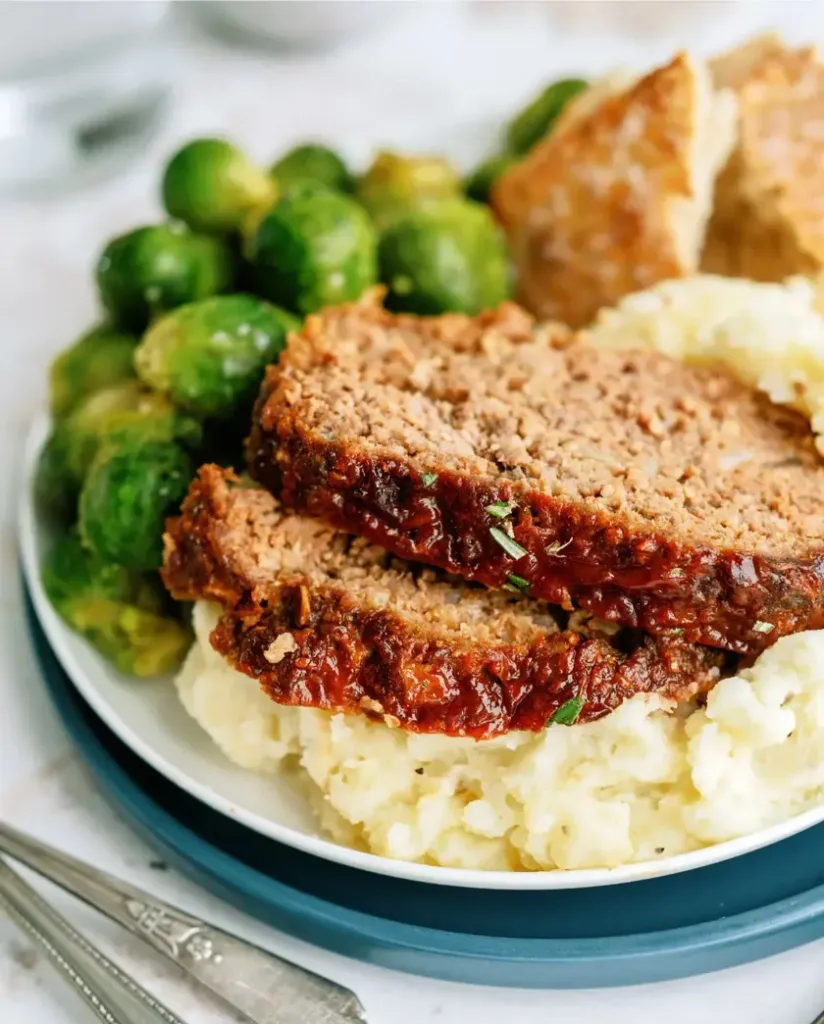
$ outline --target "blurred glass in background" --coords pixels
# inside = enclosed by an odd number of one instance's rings
[[[277,49],[296,48],[325,48],[382,23],[411,5],[403,0],[211,0],[198,5],[201,14],[216,27],[233,35],[258,44],[273,44]]]
[[[73,182],[78,176],[91,174],[132,151],[154,127],[168,95],[172,63],[162,43],[162,31],[170,6],[165,0],[121,0],[117,2],[0,0],[0,193]]]

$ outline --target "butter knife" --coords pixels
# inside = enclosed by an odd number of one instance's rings
[[[169,959],[254,1024],[366,1024],[363,1006],[352,991],[227,933],[139,889],[51,847],[0,822],[0,851],[24,864],[120,924]]]

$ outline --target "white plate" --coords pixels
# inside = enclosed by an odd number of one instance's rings
[[[38,567],[49,540],[47,527],[36,516],[32,496],[33,473],[37,456],[49,429],[44,419],[33,426],[26,445],[25,482],[19,507],[19,534],[24,570],[38,618],[58,659],[82,696],[111,730],[141,758],[176,785],[215,810],[268,837],[324,859],[384,875],[421,882],[488,889],[540,890],[587,887],[622,883],[686,871],[738,856],[791,836],[824,820],[824,805],[754,834],[683,855],[610,869],[533,872],[499,872],[437,867],[404,862],[356,851],[332,842],[319,835],[312,815],[300,794],[287,780],[258,775],[233,765],[183,709],[170,678],[141,681],[123,676],[62,622],[51,607],[41,585]]]

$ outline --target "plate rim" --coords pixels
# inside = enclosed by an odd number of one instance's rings
[[[373,873],[419,883],[476,889],[535,891],[587,888],[624,884],[687,872],[734,858],[774,844],[824,821],[824,803],[752,834],[655,861],[646,861],[610,868],[564,869],[523,872],[444,867],[398,860],[350,848],[323,837],[309,835],[238,806],[210,786],[195,779],[153,749],[150,743],[131,727],[93,685],[61,641],[61,634],[68,630],[47,599],[40,576],[35,526],[37,519],[34,497],[34,477],[38,457],[51,429],[48,415],[37,415],[29,426],[23,449],[22,478],[17,501],[17,538],[23,573],[35,615],[60,666],[79,694],[114,735],[161,775],[204,804],[261,835],[319,858]],[[215,745],[216,755],[223,756]]]
[[[763,943],[797,932],[824,916],[824,883],[807,890],[804,898],[797,894],[727,917],[669,929],[575,939],[500,937],[418,925],[339,905],[317,894],[304,892],[241,861],[176,818],[143,787],[131,779],[114,754],[100,745],[83,742],[78,733],[94,738],[94,727],[80,718],[57,697],[57,714],[108,801],[125,812],[129,824],[199,881],[205,876],[225,899],[226,888],[250,906],[259,906],[259,899],[309,923],[315,932],[306,940],[357,959],[416,974],[482,984],[552,989],[630,985],[693,976],[759,960],[815,938],[807,934],[798,941],[765,949]],[[25,582],[28,630],[47,690],[53,698],[55,683],[45,665],[43,648],[78,701],[85,702],[48,641]],[[707,955],[726,948],[753,949],[758,941],[756,954],[718,963]],[[427,972],[418,961],[416,967],[398,965],[397,952],[422,956],[444,968]],[[509,980],[484,973],[484,963],[520,972]],[[458,978],[448,967],[457,960],[471,965],[473,977]],[[555,983],[537,974],[550,968],[570,971],[568,978]],[[623,982],[625,967],[651,966],[643,980],[630,971]],[[583,985],[582,972],[601,967],[609,969]],[[352,938],[369,947],[370,956],[352,952]],[[704,966],[695,969],[694,959],[700,952]],[[657,971],[654,965],[679,964]],[[273,923],[257,914],[270,927]],[[125,788],[128,802],[122,803]]]

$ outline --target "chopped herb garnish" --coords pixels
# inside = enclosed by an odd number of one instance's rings
[[[584,705],[584,698],[579,696],[569,700],[559,707],[550,718],[550,723],[572,726],[578,718]]]
[[[769,634],[775,629],[775,625],[769,622],[759,620],[754,623],[752,630],[755,632],[763,634]]]
[[[654,851],[656,855],[660,855],[664,853],[665,851],[665,847],[656,847]]]
[[[551,556],[557,555],[564,550],[571,544],[573,539],[571,538],[562,544],[557,542],[552,543],[545,548],[546,553]]]
[[[519,559],[525,556],[528,552],[519,543],[498,527],[490,527],[490,534],[503,550],[513,558]]]
[[[438,474],[434,473],[423,473],[421,479],[424,487],[430,488],[437,482],[438,478]]]
[[[510,516],[515,506],[510,502],[505,502],[504,501],[494,503],[486,507],[486,511],[491,515],[497,518],[503,519]]]
[[[424,769],[423,767],[419,767],[415,769],[415,773],[418,775],[423,775],[424,773]]]
[[[510,574],[508,578],[508,584],[505,585],[505,589],[522,593],[528,593],[529,587],[529,581],[515,574]]]

